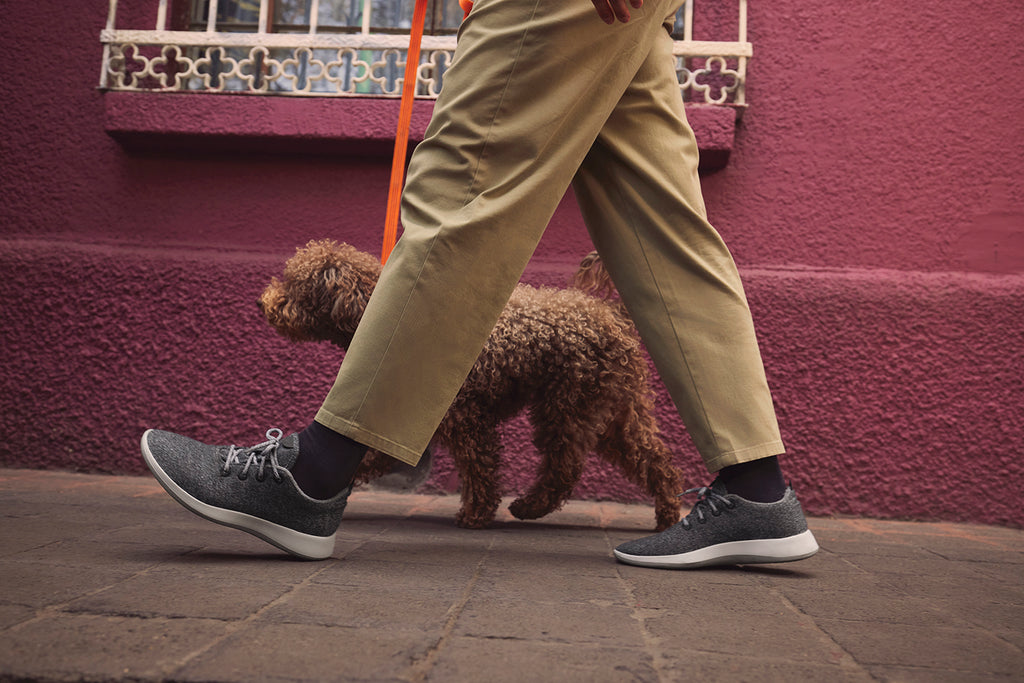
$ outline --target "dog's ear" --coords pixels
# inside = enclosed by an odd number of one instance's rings
[[[308,277],[307,281],[313,288],[312,299],[318,315],[326,316],[319,322],[325,327],[324,332],[330,340],[346,349],[349,344],[379,277],[380,263],[370,255],[359,251],[349,245],[330,242],[320,242],[313,249],[317,254],[318,266]]]
[[[376,283],[376,274],[357,267],[349,261],[323,274],[325,290],[331,293],[330,317],[334,328],[343,335],[346,341],[350,341],[362,317]]]

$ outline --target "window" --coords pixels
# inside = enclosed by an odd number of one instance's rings
[[[407,33],[411,25],[414,5],[413,1],[377,0],[321,0],[315,3],[308,0],[272,0],[267,7],[268,14],[273,16],[268,28],[271,32],[308,33],[313,23],[315,9],[317,32],[360,32],[365,27],[368,33]],[[259,0],[219,0],[216,4],[217,15],[214,29],[225,31],[257,32],[259,24],[261,7]],[[456,33],[463,13],[456,0],[445,0],[432,3],[425,27],[425,35],[451,35]],[[208,29],[210,0],[191,0],[189,30],[204,31]]]
[[[398,97],[401,93],[405,53],[414,4],[413,0],[149,0],[159,4],[155,30],[128,30],[115,28],[118,0],[111,0],[107,26],[101,34],[104,51],[100,88],[111,90],[163,92],[245,93],[270,95]],[[693,38],[695,0],[688,0],[677,16],[675,50],[681,87],[688,101],[744,107],[746,63],[753,51],[746,39],[746,0],[738,0],[739,12],[731,11],[723,23],[722,3],[704,0],[712,25],[727,24],[738,39],[721,41],[698,41]],[[428,11],[416,88],[417,97],[437,97],[455,49],[455,33],[463,15],[456,0],[433,0]]]

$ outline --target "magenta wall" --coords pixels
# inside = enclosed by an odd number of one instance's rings
[[[781,0],[751,5],[749,107],[737,128],[727,166],[704,178],[708,208],[743,269],[789,451],[787,469],[811,512],[1024,524],[1021,508],[1024,383],[1024,94],[1013,85],[1022,73],[1024,17],[1012,0],[975,4],[945,1],[922,7],[883,2],[818,4]],[[163,427],[218,441],[249,442],[272,424],[291,429],[308,421],[331,382],[339,357],[333,348],[291,345],[275,337],[257,315],[254,298],[295,246],[325,235],[377,251],[388,169],[384,123],[359,128],[379,107],[354,116],[345,103],[309,104],[222,97],[194,104],[188,98],[104,95],[96,90],[106,3],[94,0],[73,6],[51,0],[22,7],[0,25],[6,84],[0,134],[0,260],[8,277],[0,284],[3,424],[2,465],[140,473],[136,441],[145,426]],[[530,281],[561,284],[589,245],[571,198],[562,204],[527,276]],[[594,466],[576,494],[592,498],[641,499],[616,473]],[[662,395],[663,428],[695,485],[706,481],[679,423]],[[508,429],[516,454],[505,475],[509,491],[522,488],[534,463],[517,424]],[[428,487],[449,490],[456,484],[448,463],[441,457]],[[150,27],[153,3],[134,17],[123,11],[119,27]],[[696,38],[727,38],[728,23],[698,26]]]

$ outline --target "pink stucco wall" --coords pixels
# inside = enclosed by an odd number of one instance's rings
[[[1024,92],[1007,86],[1022,74],[1024,17],[1010,0],[971,5],[947,0],[924,6],[880,2],[812,4],[783,0],[750,5],[750,106],[736,128],[727,165],[703,178],[708,208],[743,270],[788,448],[787,469],[811,512],[966,520],[1024,525],[1021,449],[1024,429]],[[385,141],[358,130],[350,110],[325,123],[329,108],[224,97],[196,105],[166,96],[167,128],[177,134],[161,138],[152,112],[134,129],[131,120],[153,106],[95,90],[107,2],[60,3],[50,0],[20,7],[0,25],[6,85],[0,132],[0,289],[2,465],[141,473],[135,441],[147,425],[180,430],[205,439],[248,442],[272,424],[294,429],[308,421],[331,382],[340,357],[331,347],[289,345],[259,320],[254,297],[295,246],[325,235],[377,251],[389,168]],[[570,197],[562,204],[526,277],[533,282],[561,283],[590,246]],[[662,395],[662,426],[694,485],[706,480],[681,426]],[[576,493],[582,497],[639,499],[638,493],[595,464]],[[534,461],[519,424],[508,429],[514,453],[505,476],[510,492],[524,485]],[[450,490],[456,482],[442,455],[427,486]],[[150,26],[152,2],[134,14],[122,11],[125,26]],[[276,123],[269,132],[244,121],[249,106]],[[957,53],[958,44],[987,55],[985,65]],[[697,39],[726,28],[697,24]],[[231,120],[249,132],[232,136]]]

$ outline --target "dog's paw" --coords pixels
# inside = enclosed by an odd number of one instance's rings
[[[489,527],[494,517],[482,517],[478,515],[472,514],[461,509],[456,516],[455,522],[458,527],[469,529],[484,529]]]
[[[514,517],[521,520],[528,520],[537,519],[544,516],[553,510],[547,509],[540,509],[534,504],[527,502],[524,498],[520,498],[513,501],[509,506],[509,510]]]

